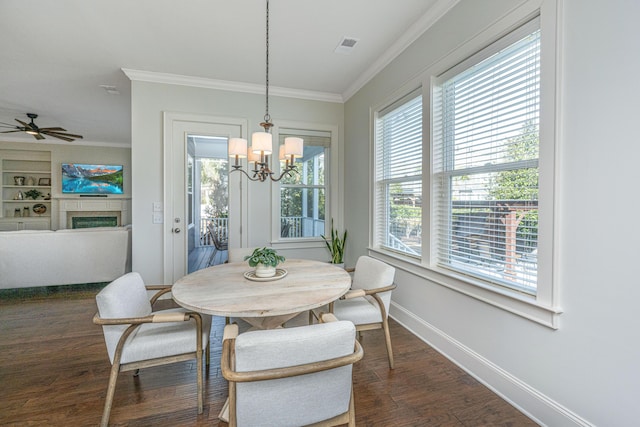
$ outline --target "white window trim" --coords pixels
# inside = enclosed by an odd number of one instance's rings
[[[326,210],[325,235],[330,231],[332,217],[334,220],[334,227],[344,229],[343,213],[339,208],[342,204],[343,196],[343,186],[341,173],[344,156],[339,153],[341,147],[338,125],[280,120],[275,123],[272,129],[274,142],[279,140],[281,129],[289,131],[302,130],[328,132],[331,136],[331,143],[329,149],[329,172],[326,177],[325,189],[328,193]],[[280,183],[274,183],[272,191],[272,219],[271,242],[272,246],[281,249],[320,248],[325,248],[325,241],[320,237],[307,237],[291,239],[282,239],[280,235]],[[272,168],[275,174],[279,176],[280,170],[279,162],[272,162]]]
[[[428,68],[411,82],[403,85],[403,91],[399,91],[371,111],[371,154],[375,148],[375,124],[377,113],[383,107],[419,85],[423,86],[423,133],[428,149],[423,150],[423,246],[421,261],[373,246],[375,234],[373,216],[374,205],[370,210],[370,254],[414,275],[443,286],[553,329],[558,329],[559,315],[563,312],[559,305],[559,278],[558,247],[560,243],[555,225],[558,219],[559,201],[558,182],[560,175],[556,168],[559,163],[561,84],[562,71],[560,58],[561,46],[561,22],[562,0],[540,0],[528,2],[510,12],[473,38]],[[538,283],[537,293],[534,297],[487,284],[453,272],[449,270],[437,268],[433,253],[435,243],[430,211],[433,204],[431,191],[432,161],[431,157],[433,140],[431,121],[432,99],[431,94],[436,77],[540,14],[541,42],[541,61],[540,136],[539,185],[540,203]],[[372,154],[372,174],[376,171]]]

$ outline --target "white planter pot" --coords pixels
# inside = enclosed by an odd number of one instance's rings
[[[256,267],[255,271],[255,275],[258,277],[264,278],[268,277],[272,277],[274,276],[276,272],[276,268],[271,266],[266,266],[262,264],[258,264]]]

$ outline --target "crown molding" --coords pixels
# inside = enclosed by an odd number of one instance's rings
[[[461,0],[437,0],[435,4],[397,40],[362,74],[342,93],[342,97],[345,103],[379,73],[445,14]]]
[[[122,68],[122,70],[129,79],[133,81],[141,81],[155,83],[168,84],[238,92],[257,94],[263,95],[265,90],[265,86],[256,84],[238,82],[172,74]],[[341,95],[332,93],[311,91],[279,87],[269,86],[269,95],[336,103],[344,103],[343,99]]]

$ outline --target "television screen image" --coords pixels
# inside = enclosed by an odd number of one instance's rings
[[[69,163],[62,163],[62,193],[95,194],[123,194],[123,165],[117,165],[89,164]]]

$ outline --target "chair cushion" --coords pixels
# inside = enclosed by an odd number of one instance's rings
[[[183,322],[159,323],[150,323],[142,324],[136,333],[128,338],[124,347],[120,363],[127,363],[187,353],[196,351],[196,324],[195,319]],[[202,315],[202,349],[206,348],[210,334],[212,317],[208,315]],[[187,312],[182,308],[163,310],[153,313],[178,312]]]
[[[382,322],[381,314],[377,304],[363,297],[344,300],[339,300],[334,303],[334,315],[341,320],[348,320],[357,325]]]
[[[347,412],[351,394],[352,378],[352,365],[342,367],[307,375],[281,379],[237,384],[237,415],[238,425],[255,426],[277,426],[282,427],[307,425]],[[249,332],[237,337],[235,350],[237,371],[248,371],[291,366],[324,360],[351,354],[354,348],[355,336],[355,326],[350,322],[341,321],[324,324],[283,329]]]

